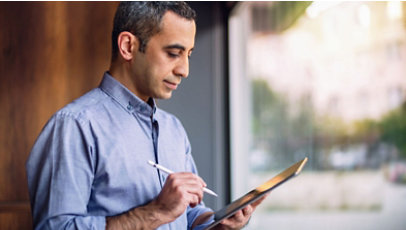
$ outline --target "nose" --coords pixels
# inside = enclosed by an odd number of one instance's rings
[[[174,75],[185,78],[187,78],[189,73],[189,57],[187,56],[180,58],[176,65],[174,69]]]

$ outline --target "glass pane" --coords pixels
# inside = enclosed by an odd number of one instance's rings
[[[310,161],[300,176],[277,188],[257,210],[247,229],[403,229],[406,225],[406,133],[406,22],[404,13],[406,2],[240,2],[230,18],[230,76],[232,175],[232,195],[235,199],[277,174],[286,167],[307,156]]]

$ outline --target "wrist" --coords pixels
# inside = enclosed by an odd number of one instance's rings
[[[156,226],[156,228],[160,226],[161,225],[169,223],[173,221],[175,219],[170,218],[170,214],[168,214],[162,206],[158,203],[156,199],[146,205],[142,207],[139,207],[143,209],[142,210],[146,215],[146,216],[150,222],[154,222],[158,224],[158,226]]]

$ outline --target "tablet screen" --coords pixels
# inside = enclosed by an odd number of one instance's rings
[[[291,178],[299,174],[303,167],[307,161],[307,157],[302,160],[294,164],[276,176],[254,189],[249,192],[240,198],[234,201],[225,207],[219,210],[214,213],[214,222],[207,227],[206,230],[211,228],[218,224],[222,220],[229,217],[239,210],[243,208],[253,202],[259,199],[267,193]]]

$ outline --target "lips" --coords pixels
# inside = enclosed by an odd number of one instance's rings
[[[176,90],[178,85],[177,83],[169,82],[171,81],[164,80],[164,84],[169,88],[173,90]]]

